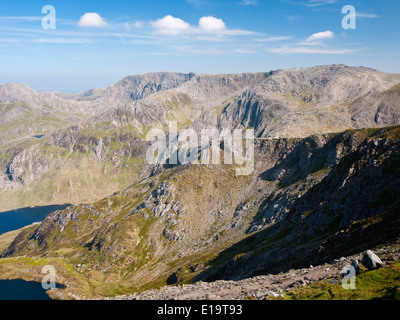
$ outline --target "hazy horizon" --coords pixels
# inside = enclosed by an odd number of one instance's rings
[[[117,80],[105,86],[101,87],[88,87],[81,90],[71,90],[65,89],[67,90],[38,89],[33,86],[29,85],[29,83],[25,83],[20,81],[11,81],[0,83],[0,86],[9,83],[21,83],[27,85],[36,91],[41,92],[56,92],[74,94],[82,93],[90,90],[97,89],[106,89],[111,86],[123,79],[130,76],[134,76],[151,73],[160,73],[164,72],[169,73],[182,73],[186,74],[193,73],[192,71],[185,72],[179,71],[167,71],[164,70],[160,71],[156,71],[146,72],[138,74],[128,74]],[[268,72],[281,69],[281,70],[284,68],[279,68],[275,69],[256,71],[245,71],[241,72],[221,73],[223,74],[229,74],[252,73],[259,73]],[[309,66],[305,67],[302,66],[290,68],[285,69],[296,69],[307,68],[318,67],[318,65],[313,66]],[[200,75],[204,75],[209,74],[213,75],[217,75],[220,73],[194,73]],[[368,66],[345,65],[351,67],[363,67],[368,68],[375,69]],[[387,72],[387,71],[376,69],[377,71],[383,72]],[[400,72],[388,72],[391,73],[400,73]]]
[[[48,3],[36,0],[3,1],[0,16],[0,66],[2,70],[0,83],[22,82],[39,91],[81,92],[93,88],[106,88],[128,75],[165,70],[171,71],[220,74],[227,73],[254,72],[332,64],[360,65],[388,72],[399,72],[400,32],[397,14],[400,10],[400,3],[392,0],[387,0],[377,3],[371,0],[353,3],[357,13],[356,29],[344,29],[342,23],[344,16],[341,9],[350,3],[340,0],[281,0],[269,1],[243,0],[229,1],[187,0],[132,2],[83,1],[73,4],[57,0]],[[43,20],[51,11],[42,10],[46,3],[55,8],[55,29],[45,29],[42,25]]]

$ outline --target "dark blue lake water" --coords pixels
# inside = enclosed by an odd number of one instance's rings
[[[50,205],[52,206],[32,207],[34,208],[29,207],[5,212],[0,212],[0,234],[2,234],[9,231],[16,230],[33,223],[42,221],[48,214],[57,210],[62,210],[70,205]],[[40,283],[32,282],[27,282],[23,280],[0,280],[0,300],[51,300],[42,287]]]
[[[19,280],[0,280],[0,300],[51,300],[49,296],[46,294],[46,290],[43,289],[41,283],[32,282],[28,282],[23,280],[17,279]]]
[[[23,227],[31,224],[35,222],[39,222],[43,220],[48,214],[55,211],[64,209],[70,205],[49,205],[51,206],[34,207],[32,208],[30,207],[13,210],[5,212],[0,212],[0,234],[6,233],[6,232],[19,229]]]

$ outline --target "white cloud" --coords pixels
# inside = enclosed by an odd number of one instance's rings
[[[357,50],[347,49],[343,48],[343,49],[330,48],[325,44],[323,42],[324,39],[334,38],[334,32],[327,30],[329,31],[315,33],[308,37],[305,41],[298,43],[294,43],[289,45],[285,45],[277,48],[270,48],[266,50],[271,53],[286,54],[341,54],[347,54],[357,52]]]
[[[332,38],[334,37],[334,33],[331,31],[324,31],[326,32],[321,32],[312,34],[310,37],[308,37],[306,41],[310,42],[312,41],[319,40],[323,39]]]
[[[106,21],[97,13],[85,13],[80,19],[78,23],[78,26],[83,27],[105,27],[108,25]]]
[[[7,16],[9,17],[2,16],[4,17],[0,17],[0,20],[13,20],[20,21],[18,20],[35,21],[42,20],[43,18],[44,17],[28,16]]]
[[[309,0],[305,2],[302,0],[302,4],[306,6],[313,7],[326,5],[333,4],[337,2],[337,0]]]
[[[296,45],[311,46],[327,46],[320,41],[304,41],[302,42],[296,43]]]
[[[36,39],[32,40],[33,43],[46,44],[86,44],[91,43],[93,42],[87,39],[81,39],[61,38],[38,38],[40,39]]]
[[[155,21],[150,22],[150,25],[155,29],[155,33],[161,34],[178,36],[179,35],[187,35],[189,34],[199,36],[213,36],[213,42],[218,40],[214,37],[222,38],[225,36],[248,36],[252,35],[255,36],[261,34],[251,31],[236,29],[229,29],[223,20],[212,16],[201,17],[199,20],[198,26],[191,25],[187,22],[179,18],[173,17],[172,15],[168,15]]]
[[[171,35],[175,35],[187,32],[190,30],[190,24],[181,19],[173,17],[172,15],[168,15],[164,17],[159,19],[154,22],[151,23],[158,33]]]
[[[268,52],[272,53],[289,54],[343,54],[352,53],[356,52],[356,50],[346,49],[323,49],[319,48],[301,47],[295,47],[283,46],[285,47],[277,48],[272,48],[268,49]]]
[[[236,36],[255,36],[260,35],[259,33],[251,31],[243,30],[227,29],[220,32],[222,33],[219,33],[223,35]]]
[[[338,2],[338,0],[281,0],[287,2],[294,5],[310,7],[317,7],[334,4]]]
[[[256,54],[256,52],[254,51],[249,50],[240,48],[241,49],[236,49],[235,52],[241,54]]]
[[[220,19],[210,16],[206,17],[204,17],[200,18],[199,23],[199,28],[204,31],[207,32],[220,32],[225,30],[226,28],[225,22],[221,19]]]
[[[356,13],[357,18],[377,18],[380,17],[376,14],[371,14],[359,12]]]
[[[267,42],[280,41],[292,39],[294,37],[288,36],[281,36],[279,37],[272,37],[264,38],[254,39],[255,41],[260,42]]]

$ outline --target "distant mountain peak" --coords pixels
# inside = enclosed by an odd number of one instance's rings
[[[157,92],[173,89],[190,80],[196,75],[192,73],[187,74],[183,73],[161,72],[153,72],[139,75],[131,75],[124,78],[112,86],[103,91],[96,103],[107,104],[108,106],[111,102],[115,106],[120,106],[133,101],[143,99]]]

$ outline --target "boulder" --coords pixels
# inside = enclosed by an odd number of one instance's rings
[[[367,250],[369,251],[364,252],[363,257],[361,262],[363,265],[369,269],[373,269],[381,267],[385,266],[384,265],[384,264],[378,256],[374,254],[371,250]]]

